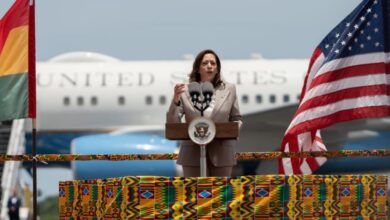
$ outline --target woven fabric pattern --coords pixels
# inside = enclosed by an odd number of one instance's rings
[[[121,178],[75,181],[65,181],[59,183],[59,205],[60,219],[219,219],[359,219],[387,219],[387,176],[359,175],[307,175],[303,176],[265,175],[257,176],[221,177],[202,177],[194,178],[149,176],[130,176]]]

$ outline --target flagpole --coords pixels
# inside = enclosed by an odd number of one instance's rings
[[[29,46],[28,44],[29,52],[29,56],[28,60],[29,64],[28,68],[29,72],[29,115],[32,119],[32,155],[34,159],[32,162],[33,190],[33,220],[37,220],[38,211],[37,200],[37,160],[35,159],[36,155],[36,124],[36,82],[35,78],[36,72],[36,58],[35,35],[35,0],[29,0]]]
[[[32,167],[33,185],[33,220],[37,220],[37,213],[38,215],[37,208],[37,160],[35,159],[36,153],[36,120],[34,117],[32,120],[32,155],[34,159],[32,162]]]

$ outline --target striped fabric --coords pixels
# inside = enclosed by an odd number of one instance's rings
[[[361,4],[328,34],[315,50],[312,56],[306,76],[299,106],[286,132],[280,149],[285,152],[308,151],[327,151],[322,140],[319,129],[329,126],[335,123],[357,119],[377,117],[382,117],[390,115],[390,77],[389,73],[390,13],[390,0],[364,0]],[[279,172],[287,174],[310,174],[325,162],[327,158],[285,158],[280,161]]]
[[[12,6],[0,21],[0,121],[22,118],[35,118],[35,53],[34,20],[34,4],[30,5],[30,0],[16,0]]]
[[[59,219],[66,220],[81,219],[85,220],[106,219],[138,219],[143,220],[162,219],[166,220],[181,219],[249,220],[256,219],[262,220],[279,219],[344,219],[348,220],[357,219],[387,219],[387,176],[359,175],[344,175],[340,176],[322,175],[258,175],[256,176],[221,177],[192,177],[130,176],[119,178],[99,179],[95,180],[65,181],[59,183]]]

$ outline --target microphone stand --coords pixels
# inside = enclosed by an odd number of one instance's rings
[[[206,145],[204,144],[200,144],[200,176],[202,177],[206,177],[207,175],[207,167],[206,150]],[[201,103],[201,107],[200,109],[197,105],[198,102],[193,102],[194,108],[195,108],[200,111],[201,115],[201,117],[204,117],[204,112],[209,106],[209,101],[204,102],[204,96]],[[204,105],[205,104],[207,105]]]
[[[193,103],[193,107],[199,111],[200,111],[201,115],[202,118],[204,116],[204,112],[209,106],[209,101],[205,102],[201,102],[195,101]],[[201,105],[200,109],[197,104],[200,103]]]

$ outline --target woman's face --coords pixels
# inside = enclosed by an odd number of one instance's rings
[[[202,82],[204,82],[209,81],[209,82],[213,81],[214,78],[218,71],[216,59],[214,55],[212,54],[205,54],[200,65],[199,70],[201,81]]]

